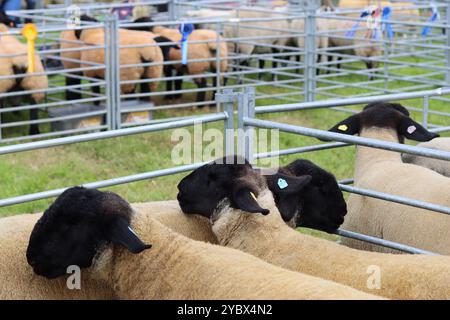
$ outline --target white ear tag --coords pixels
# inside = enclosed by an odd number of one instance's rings
[[[410,134],[414,133],[417,129],[416,126],[412,125],[413,126],[409,126],[407,129],[407,132]]]
[[[348,130],[348,126],[344,124],[340,125],[338,128],[338,130],[343,131],[344,131],[344,132]]]
[[[287,181],[281,178],[279,178],[277,182],[278,186],[281,190],[287,188],[288,186],[288,185]]]
[[[254,193],[252,192],[250,192],[251,195],[256,202],[257,200],[257,199]]]
[[[128,227],[129,231],[137,237],[138,237],[134,230],[129,226]]]

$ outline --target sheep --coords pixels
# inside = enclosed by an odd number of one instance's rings
[[[228,23],[224,25],[223,30],[224,37],[227,39],[232,38],[236,38],[271,37],[268,39],[260,39],[244,40],[235,42],[231,41],[227,42],[228,46],[228,51],[243,55],[263,54],[280,52],[279,48],[273,46],[287,46],[291,40],[288,31],[284,31],[290,29],[290,23],[283,8],[279,9],[276,13],[269,13],[262,8],[254,7],[243,7],[238,10],[225,11],[205,9],[187,12],[188,17],[203,18],[214,18],[240,19],[238,24],[232,24]],[[248,67],[250,58],[239,59],[239,65]],[[202,28],[214,28],[214,24],[198,24]],[[259,64],[259,68],[263,70],[265,61],[260,59]],[[257,19],[264,18],[260,21],[244,21],[247,19]],[[277,61],[272,61],[273,68],[277,68]],[[276,75],[272,73],[272,80],[276,80]],[[284,19],[270,20],[270,18],[286,18]],[[262,74],[257,75],[261,78]],[[270,26],[273,30],[268,29]]]
[[[0,93],[4,93],[16,91],[29,90],[41,90],[41,91],[30,94],[32,103],[37,104],[43,102],[45,98],[45,93],[43,90],[48,89],[48,80],[47,75],[43,74],[39,75],[33,75],[28,72],[28,50],[27,45],[22,43],[13,35],[8,35],[9,27],[16,27],[15,23],[9,19],[5,12],[0,11],[0,76],[22,75],[21,77],[0,79]],[[45,71],[39,56],[35,54],[35,73],[44,73]],[[29,126],[29,134],[34,135],[39,134],[39,124],[34,123]],[[34,108],[29,110],[29,116],[31,121],[38,120],[38,109]],[[13,104],[19,103],[21,99],[12,98]],[[5,103],[0,99],[0,107]]]
[[[355,32],[355,36],[350,37],[345,34],[355,26],[355,21],[347,21],[343,20],[329,19],[327,22],[327,26],[328,30],[339,30],[341,31],[331,33],[328,38],[328,48],[337,48],[331,51],[335,52],[355,55],[358,57],[362,58],[368,70],[379,68],[379,61],[375,60],[382,55],[382,45],[379,43],[372,40],[373,32],[379,32],[377,31],[369,30],[367,27],[359,25]],[[351,49],[341,49],[338,47],[355,47]],[[328,56],[329,61],[333,60],[333,56]],[[337,69],[341,67],[340,62],[338,62]],[[342,60],[342,57],[337,57],[338,61]],[[369,79],[373,79],[372,75]]]
[[[143,31],[139,31],[119,29],[118,34],[120,45],[125,46],[136,45],[140,46],[147,45],[143,47],[132,48],[126,47],[119,49],[120,65],[133,65],[150,62],[154,65],[144,67],[140,66],[124,67],[120,68],[120,80],[124,82],[142,79],[157,79],[161,78],[163,69],[163,57],[161,49],[153,39],[153,35]],[[76,30],[75,33],[76,38],[84,42],[86,46],[93,45],[104,45],[105,38],[103,29],[99,28]],[[81,60],[101,64],[105,62],[104,55],[106,50],[102,49],[88,49],[81,51]],[[105,73],[105,69],[98,69],[94,70],[86,70],[83,72],[85,76],[93,78],[104,79]],[[141,93],[155,92],[158,86],[158,81],[154,81],[141,84]],[[121,84],[121,93],[130,93],[135,92],[136,84],[132,82]],[[99,88],[96,86],[92,88],[99,94]],[[81,67],[89,67],[82,63]]]
[[[183,179],[178,186],[181,209],[187,214],[199,214],[210,219],[213,231],[221,245],[244,251],[272,264],[291,270],[334,281],[357,289],[393,299],[450,299],[450,257],[417,255],[397,255],[362,251],[348,248],[339,244],[299,233],[286,224],[279,211],[272,192],[268,186],[278,179],[283,179],[285,183],[278,186],[279,192],[288,193],[300,193],[311,181],[311,176],[307,175],[293,177],[277,172],[271,181],[252,168],[249,163],[220,161],[204,165]],[[376,272],[380,272],[379,285],[376,280]]]
[[[419,156],[410,154],[402,154],[402,161],[406,163],[410,163],[431,169],[447,177],[450,177],[450,162],[448,161],[429,158]],[[450,152],[450,138],[437,138],[427,142],[418,144],[419,147],[421,147],[445,151]]]
[[[40,277],[36,277],[28,267],[25,254],[30,234],[35,224],[42,214],[38,213],[35,214],[23,214],[0,219],[0,254],[3,258],[0,262],[0,282],[2,286],[0,293],[0,300],[9,299],[116,299],[113,291],[101,281],[90,279],[86,282],[82,277],[81,290],[69,290],[66,285],[66,281],[60,280],[53,280],[50,284]],[[133,209],[144,214],[148,214],[174,231],[193,239],[218,244],[217,240],[210,227],[209,221],[205,218],[197,216],[190,216],[183,214],[176,200],[132,204]]]
[[[369,197],[351,194],[348,201],[348,213],[343,225],[345,229],[384,239],[394,241],[442,254],[450,254],[450,239],[447,235],[450,227],[450,217],[444,214],[395,203],[382,201]],[[402,162],[400,154],[392,151],[356,146],[355,173],[355,187],[372,190],[427,202],[446,207],[450,207],[450,179],[426,168]],[[330,131],[348,135],[358,134],[363,137],[398,143],[403,143],[405,138],[423,142],[436,138],[438,134],[430,132],[409,117],[409,113],[406,108],[399,104],[385,102],[375,102],[366,106],[363,111],[344,120],[335,125]],[[343,243],[352,247],[371,251],[394,252],[398,251],[344,238]]]
[[[104,282],[93,279],[81,278],[81,290],[69,290],[66,283],[66,279],[57,279],[50,282],[43,278],[36,276],[28,265],[26,259],[26,251],[30,234],[35,224],[41,216],[41,214],[24,214],[0,219],[0,254],[2,258],[0,260],[0,300],[47,299],[114,299],[115,297],[113,290],[104,284]]]
[[[77,37],[74,30],[65,30],[60,33],[59,40],[59,47],[61,50],[60,55],[62,63],[64,69],[74,69],[81,68],[81,51],[83,44]],[[75,72],[73,76],[66,76],[65,81],[66,86],[73,86],[81,84],[81,80],[78,76],[82,76],[82,72]],[[66,100],[77,100],[83,98],[80,92],[70,90],[66,90]],[[92,17],[85,15],[80,16],[80,21],[99,22],[98,20]],[[79,49],[81,50],[69,51],[64,50],[73,50],[75,49]],[[74,90],[80,90],[79,88]]]
[[[305,227],[323,231],[330,233],[334,233],[344,221],[344,218],[347,212],[347,205],[335,177],[330,173],[311,162],[303,159],[298,159],[287,165],[279,168],[277,173],[293,177],[305,175],[310,175],[313,179],[299,193],[286,193],[281,191],[276,181],[277,175],[268,174],[263,176],[266,178],[269,189],[274,195],[276,205],[284,220],[288,221],[295,217],[294,225],[297,227]]]
[[[187,67],[179,63],[168,65],[165,71],[165,77],[172,77],[172,70],[176,70],[176,76],[180,77],[186,72],[190,75],[200,75],[210,71],[215,72],[219,71],[216,59],[217,51],[220,50],[220,59],[219,66],[221,74],[228,70],[228,49],[222,37],[216,32],[212,30],[195,30],[187,37],[188,45],[188,60],[205,59],[214,59],[209,61],[188,61]],[[149,26],[147,27],[131,27],[132,29],[141,30],[145,30],[159,35],[170,40],[169,42],[180,42],[182,38],[182,34],[178,30],[160,26]],[[174,62],[180,62],[182,58],[181,48],[172,46],[170,51],[168,60]],[[182,89],[182,79],[175,80],[166,82],[166,91],[172,91],[172,83],[175,82],[175,90],[178,91]],[[199,89],[203,89],[207,87],[207,79],[204,77],[193,79]],[[204,102],[206,97],[206,91],[198,91],[196,98],[196,102]],[[133,21],[136,23],[149,23],[153,22],[150,17],[138,17]],[[181,94],[168,94],[165,99],[172,99],[181,97]],[[212,79],[214,88],[217,86],[215,75]],[[189,43],[193,41],[206,41],[201,43]]]
[[[117,194],[79,187],[73,187],[62,193],[37,222],[32,232],[27,250],[27,260],[35,273],[49,279],[55,279],[64,276],[68,266],[76,265],[82,268],[84,277],[97,277],[113,288],[118,299],[331,299],[382,299],[376,296],[361,292],[343,285],[286,270],[266,263],[240,251],[191,240],[175,233],[158,222],[149,215],[135,214],[129,204]]]

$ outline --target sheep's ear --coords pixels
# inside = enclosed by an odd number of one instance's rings
[[[311,182],[312,176],[308,175],[296,176],[291,176],[281,173],[277,173],[267,179],[269,189],[276,194],[295,194],[301,191],[305,186]]]
[[[401,121],[399,130],[402,135],[408,139],[417,141],[422,142],[429,141],[439,136],[439,134],[431,132],[410,118],[405,116]]]
[[[270,210],[260,207],[256,199],[255,194],[251,192],[247,187],[243,189],[239,189],[234,192],[231,200],[236,207],[241,210],[251,213],[260,213],[266,215],[270,213]]]
[[[142,242],[136,234],[129,225],[129,224],[123,217],[117,217],[112,223],[107,234],[108,240],[115,244],[121,245],[127,248],[131,252],[135,254],[139,253],[147,249],[151,248],[151,245],[148,245]]]
[[[356,134],[360,132],[360,123],[358,114],[355,114],[344,120],[340,122],[330,129],[328,130],[331,132],[345,134],[352,135]]]
[[[284,221],[290,221],[296,214],[298,210],[299,202],[299,193],[312,181],[312,176],[308,175],[298,176],[288,176],[281,173],[278,173],[267,179],[269,188],[272,192],[275,198],[277,207]]]

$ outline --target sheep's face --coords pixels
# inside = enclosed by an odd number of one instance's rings
[[[250,164],[245,159],[237,157],[229,157],[214,161],[199,168],[181,180],[178,186],[179,193],[177,197],[181,208],[185,214],[199,214],[209,218],[222,200],[228,198],[232,207],[249,212],[268,214],[269,210],[261,208],[255,199],[264,185],[264,181],[258,174],[254,172]]]
[[[399,104],[384,102],[375,102],[366,106],[363,111],[348,118],[342,121],[329,130],[330,131],[349,135],[358,134],[365,128],[377,127],[380,128],[385,128],[393,130],[397,133],[399,142],[403,143],[405,138],[421,142],[430,140],[439,136],[438,134],[429,131],[419,124],[410,118],[408,110]]]
[[[44,213],[35,226],[30,237],[29,245],[27,251],[27,261],[36,274],[49,278],[55,278],[66,274],[68,267],[73,265],[83,268],[89,267],[101,246],[108,243],[121,244],[134,253],[138,253],[148,248],[135,234],[129,227],[132,211],[128,203],[117,195],[113,193],[79,187],[75,187],[64,191]]]
[[[3,24],[7,26],[7,27],[16,28],[17,26],[16,22],[8,17],[4,11],[2,10],[0,10],[0,24]]]
[[[277,191],[277,188],[271,187],[278,209],[286,221],[291,217],[295,217],[297,227],[306,227],[328,232],[334,232],[344,221],[344,217],[347,212],[347,206],[342,193],[334,176],[311,162],[306,160],[297,160],[286,166],[279,169],[280,172],[293,176],[299,176],[309,175],[313,178],[300,192],[284,195]]]
[[[181,209],[188,214],[199,214],[204,216],[210,218],[222,200],[229,199],[231,207],[242,210],[246,212],[268,214],[269,210],[260,207],[256,200],[256,196],[266,187],[266,180],[244,159],[235,157],[228,161],[221,159],[209,164],[203,166],[185,177],[178,185],[179,192],[178,199]],[[299,177],[292,177],[279,173],[267,182],[282,180],[282,184],[278,184],[279,192],[282,196],[298,193],[310,180],[311,176]],[[293,217],[281,215],[285,221],[289,221]]]

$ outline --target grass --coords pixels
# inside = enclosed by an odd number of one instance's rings
[[[0,161],[0,198],[4,198],[117,177],[156,170],[173,166],[171,159],[172,148],[176,142],[171,141],[171,131],[166,131],[90,142],[1,156]],[[179,174],[107,188],[118,193],[130,202],[137,202],[170,199],[174,199],[177,192],[176,185],[185,174]],[[335,174],[338,179],[353,177],[354,147],[347,147],[304,154],[287,156],[280,158],[280,165],[286,164],[300,157],[310,160]],[[260,118],[287,123],[321,129],[327,129],[347,115],[328,109],[264,115]],[[47,199],[13,206],[0,208],[0,216],[39,212],[45,209],[54,199]],[[280,145],[281,149],[318,144],[316,139],[290,134],[280,133]],[[159,112],[158,117],[176,116],[201,113],[197,110]],[[367,77],[354,75],[346,77],[332,77],[331,79],[352,83],[367,81]],[[334,91],[349,96],[361,93],[361,89],[349,87]],[[431,100],[431,110],[450,111],[445,103]],[[414,67],[395,70],[398,75],[410,76],[419,73]],[[447,118],[431,115],[430,122],[442,125],[450,125]],[[257,90],[267,93],[279,93],[284,91],[271,86],[264,86]],[[407,101],[407,106],[422,107],[421,98]],[[259,105],[277,104],[281,102],[274,99],[258,100]],[[205,124],[203,129],[212,128],[223,129],[222,123]],[[391,89],[405,86],[403,81],[390,82]],[[320,236],[335,240],[336,237],[314,232]],[[6,134],[19,135],[25,133],[18,130]],[[419,113],[413,113],[413,117],[420,121]],[[410,58],[412,62],[421,62],[417,59]],[[355,68],[362,67],[362,65],[351,65]],[[52,81],[63,81],[60,77]],[[186,99],[194,99],[189,95]],[[325,98],[318,95],[318,99]],[[354,106],[358,109],[362,106]]]

